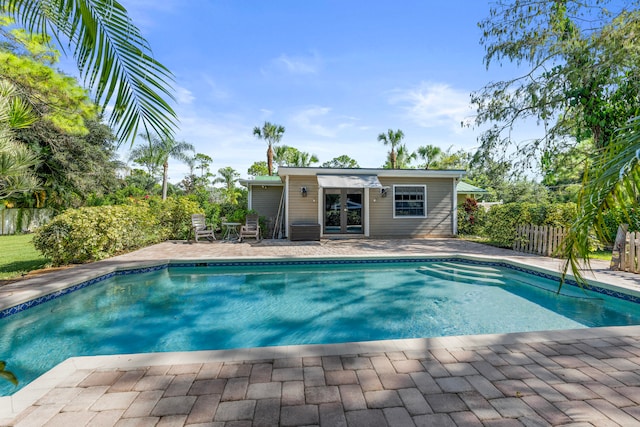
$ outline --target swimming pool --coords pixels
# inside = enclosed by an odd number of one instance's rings
[[[329,343],[404,338],[515,332],[640,324],[640,307],[633,296],[601,288],[585,291],[574,286],[565,286],[561,295],[556,295],[557,283],[551,275],[500,263],[487,263],[454,258],[331,260],[179,263],[123,272],[76,287],[83,289],[57,298],[35,302],[0,313],[0,356],[25,384],[70,356],[238,348],[295,344]],[[13,385],[2,383],[0,391],[4,395],[15,392]]]

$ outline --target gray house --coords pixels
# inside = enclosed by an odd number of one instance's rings
[[[334,237],[392,238],[439,236],[452,236],[457,234],[457,184],[465,174],[464,170],[372,169],[347,169],[280,167],[277,176],[263,177],[239,181],[249,189],[249,209],[255,210],[269,222],[268,238],[287,237],[293,240],[309,240]]]

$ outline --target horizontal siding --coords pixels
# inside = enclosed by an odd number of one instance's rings
[[[314,176],[303,177],[293,176],[289,176],[289,219],[289,225],[299,223],[321,223],[318,220],[318,201],[319,203],[317,178]],[[307,197],[302,197],[300,190],[302,186],[307,188]]]
[[[283,189],[283,187],[275,186],[267,186],[265,189],[260,186],[252,186],[252,204],[251,209],[255,210],[259,215],[264,217],[268,220],[274,220],[277,215],[280,201]]]
[[[378,189],[370,189],[370,236],[376,238],[422,237],[431,236],[448,236],[453,235],[452,213],[453,180],[448,178],[433,178],[418,180],[411,178],[380,178],[381,185],[390,187],[386,198],[381,197]],[[427,196],[427,218],[393,218],[394,201],[393,192],[393,185],[425,185]]]

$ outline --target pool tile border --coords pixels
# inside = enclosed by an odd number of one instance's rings
[[[261,260],[183,261],[170,261],[150,266],[124,268],[102,274],[96,277],[82,282],[4,309],[0,311],[0,320],[57,298],[117,276],[147,273],[171,268],[220,267],[292,266],[309,265],[354,265],[447,262],[457,262],[465,264],[507,268],[516,271],[551,280],[559,280],[558,274],[554,274],[529,267],[510,261],[493,261],[461,255],[430,257],[399,257],[369,258],[335,259],[331,258],[315,259]],[[572,279],[566,279],[564,284],[569,286],[586,289],[593,292],[633,303],[640,304],[640,294],[636,295],[630,290],[621,291],[599,282],[589,281],[583,285]]]

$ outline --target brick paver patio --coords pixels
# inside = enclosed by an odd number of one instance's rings
[[[67,360],[10,398],[0,398],[0,424],[14,426],[292,426],[311,425],[334,426],[640,426],[640,327],[632,326],[514,334],[396,340],[316,346],[295,346],[245,350],[86,357]],[[547,258],[526,256],[457,240],[425,239],[413,241],[353,241],[292,245],[270,242],[255,244],[206,243],[195,245],[167,243],[112,259],[108,264],[159,259],[199,259],[224,257],[357,256],[450,253],[462,253],[509,259],[554,269],[558,262]],[[35,285],[59,281],[78,274],[67,271],[0,290],[8,298]],[[637,278],[621,273],[607,273],[600,265],[597,278],[637,289]]]

